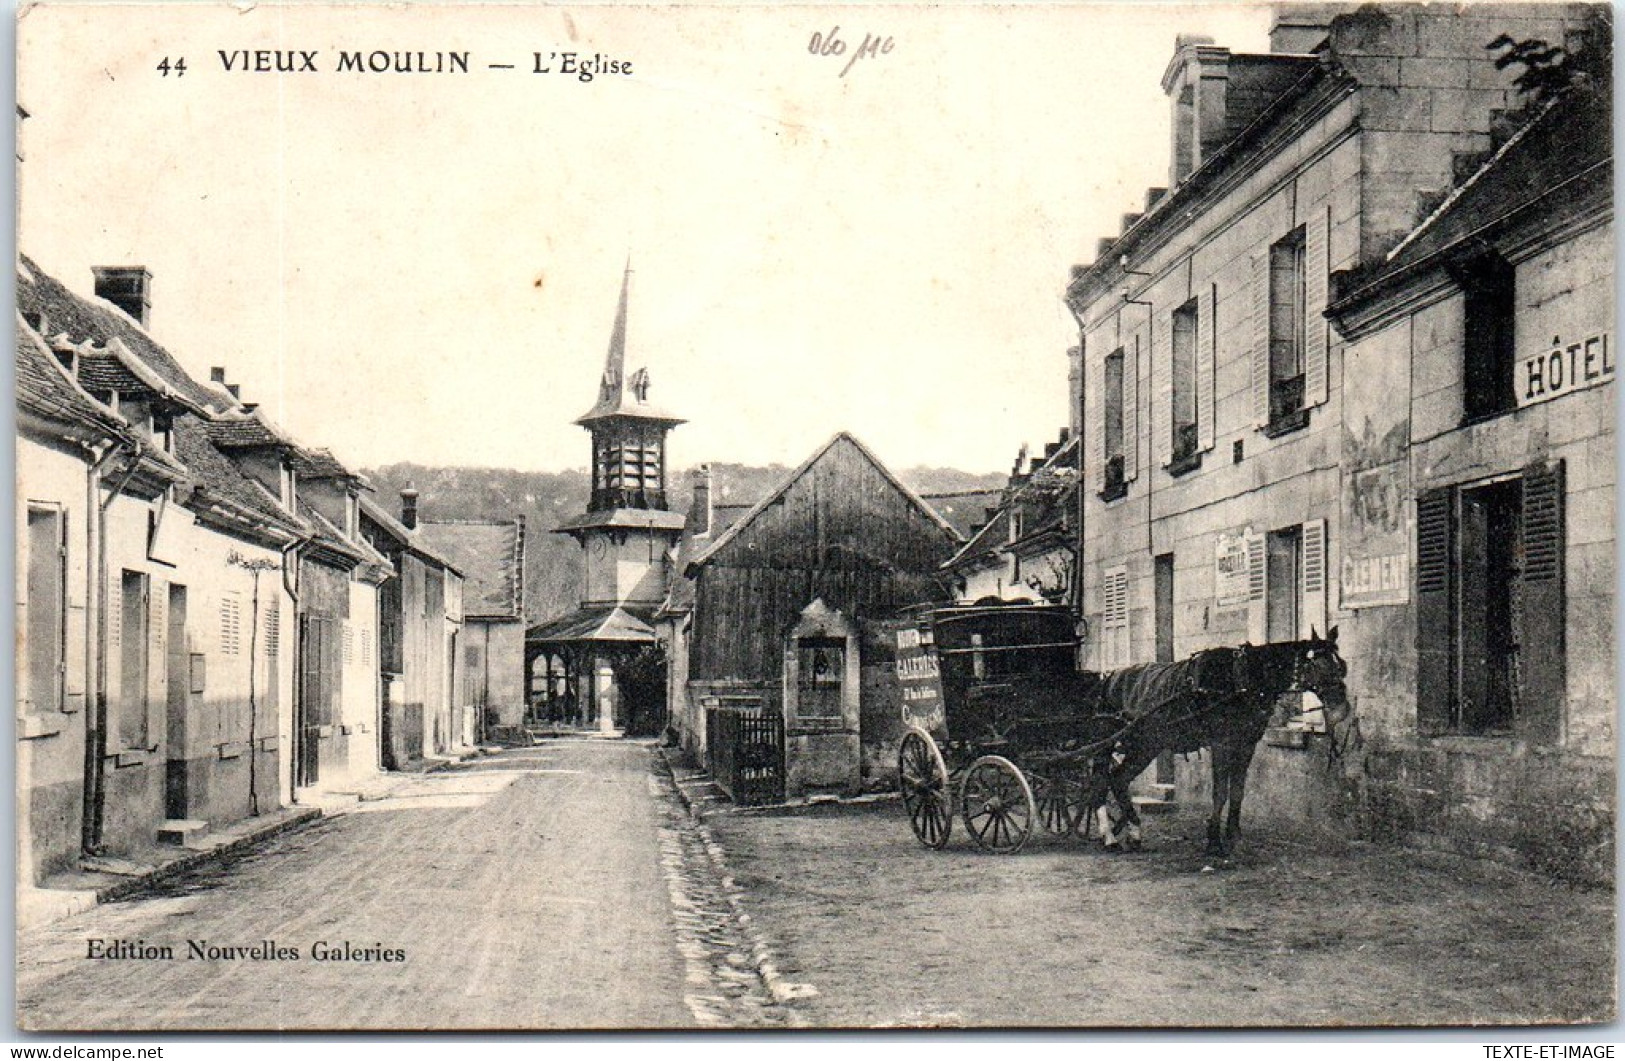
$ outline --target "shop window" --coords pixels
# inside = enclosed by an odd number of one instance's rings
[[[1515,269],[1497,254],[1489,253],[1473,259],[1453,271],[1464,292],[1464,340],[1463,349],[1464,421],[1471,422],[1516,409],[1514,338]]]

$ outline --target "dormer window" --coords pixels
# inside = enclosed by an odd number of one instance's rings
[[[346,536],[352,539],[357,539],[360,535],[359,512],[359,499],[357,494],[349,491],[346,495],[345,522],[345,530]]]
[[[296,502],[296,478],[291,464],[285,461],[280,463],[280,499],[283,506],[290,511],[294,509]]]
[[[173,453],[173,417],[168,411],[156,411],[152,418],[152,436],[155,447],[166,454]]]

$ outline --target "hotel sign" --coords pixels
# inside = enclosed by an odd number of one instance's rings
[[[1564,343],[1556,336],[1549,348],[1517,359],[1515,386],[1518,405],[1524,407],[1552,399],[1571,392],[1597,386],[1612,380],[1614,373],[1610,333],[1606,332],[1571,343]]]

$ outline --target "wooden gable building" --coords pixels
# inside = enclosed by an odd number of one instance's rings
[[[872,625],[916,604],[947,598],[938,570],[962,542],[956,530],[900,481],[858,440],[844,431],[830,439],[775,490],[713,538],[709,483],[701,481],[679,550],[679,572],[655,621],[667,650],[669,723],[687,752],[704,759],[708,713],[731,712],[784,718],[785,781],[790,794],[821,788],[851,789],[860,785],[860,747],[882,741],[880,719],[893,700],[878,693],[891,661],[889,642]]]

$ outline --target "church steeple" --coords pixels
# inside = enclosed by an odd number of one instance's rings
[[[625,369],[631,268],[627,262],[596,403],[575,422],[591,431],[593,442],[593,485],[589,511],[596,512],[617,509],[666,509],[665,434],[682,421],[648,402],[650,380],[647,368],[638,368],[628,379]]]

